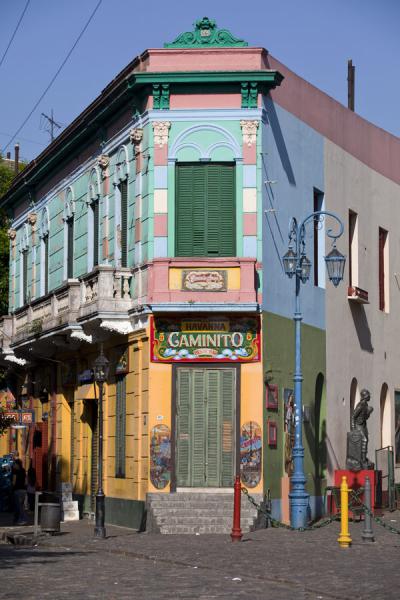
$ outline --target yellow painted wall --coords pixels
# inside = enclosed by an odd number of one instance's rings
[[[240,426],[250,421],[254,421],[261,426],[262,436],[264,428],[263,417],[263,406],[262,402],[263,390],[262,361],[241,365],[241,403]],[[253,493],[263,493],[262,464],[261,465],[261,479],[259,484],[250,490]],[[265,452],[264,446],[261,451]]]
[[[172,365],[166,364],[151,363],[150,374],[150,395],[149,418],[149,433],[151,437],[151,430],[156,426],[161,424],[168,426],[171,434],[172,420],[171,416],[172,394]],[[161,490],[155,488],[151,482],[150,475],[150,460],[147,472],[148,486],[148,492],[170,492],[170,484]]]

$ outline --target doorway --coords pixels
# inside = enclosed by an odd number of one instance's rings
[[[236,402],[237,372],[235,368],[196,368],[177,367],[176,372],[176,436],[175,469],[177,487],[232,487],[235,473]]]

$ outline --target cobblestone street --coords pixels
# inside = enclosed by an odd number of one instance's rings
[[[62,535],[41,539],[38,546],[32,548],[0,544],[1,586],[0,597],[12,599],[25,596],[35,599],[91,598],[113,600],[124,598],[184,598],[209,599],[213,598],[308,599],[338,599],[387,600],[398,598],[400,579],[398,567],[400,536],[375,525],[376,543],[366,543],[361,540],[362,524],[351,524],[352,548],[342,550],[337,543],[339,524],[334,523],[320,530],[300,533],[277,529],[262,530],[245,535],[241,543],[234,544],[225,535],[170,536],[139,534],[127,529],[108,526],[106,540],[93,540],[93,526],[84,521],[62,525]],[[386,519],[397,528],[400,524],[400,517],[398,513]]]

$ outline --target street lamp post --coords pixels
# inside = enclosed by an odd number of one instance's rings
[[[101,344],[101,353],[95,361],[93,371],[95,381],[99,387],[98,414],[98,487],[96,495],[96,507],[95,520],[94,537],[99,538],[106,538],[105,519],[105,495],[103,489],[103,392],[104,382],[108,379],[109,366],[109,362],[103,353],[103,347]]]
[[[295,330],[295,370],[293,379],[294,383],[295,411],[295,441],[293,451],[293,473],[291,477],[291,490],[289,495],[290,505],[290,518],[292,527],[297,529],[305,527],[307,523],[307,512],[309,500],[309,496],[305,488],[306,480],[304,472],[304,449],[302,441],[302,383],[303,379],[301,367],[301,330],[302,314],[300,310],[300,295],[301,283],[305,284],[310,277],[311,261],[306,257],[305,246],[306,225],[312,222],[321,224],[326,217],[331,217],[337,222],[338,228],[337,235],[330,229],[326,230],[326,235],[333,240],[333,247],[331,251],[325,258],[328,277],[335,287],[339,284],[343,277],[346,258],[336,249],[336,240],[342,235],[344,227],[342,222],[335,214],[325,211],[316,211],[308,216],[298,225],[297,220],[292,217],[289,228],[289,247],[287,252],[282,258],[285,273],[290,278],[295,277],[295,310],[294,314]]]

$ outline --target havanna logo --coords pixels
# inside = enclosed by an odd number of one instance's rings
[[[246,318],[232,320],[226,319],[215,319],[199,318],[179,321],[164,319],[156,319],[152,332],[152,360],[166,362],[183,361],[208,361],[237,362],[259,360],[259,343],[258,324],[256,319]]]

